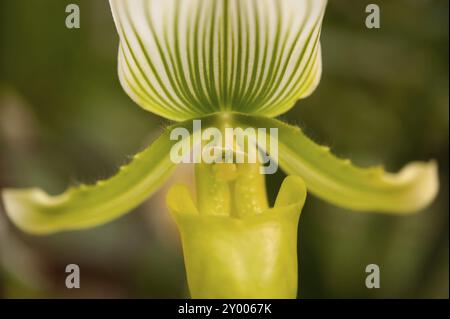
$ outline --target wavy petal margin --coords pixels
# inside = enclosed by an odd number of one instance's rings
[[[322,21],[327,0],[109,0],[120,38],[119,61],[119,73],[121,84],[129,96],[141,107],[166,118],[179,121],[202,116],[220,111],[233,111],[274,117],[292,108],[297,100],[310,95],[319,83],[322,69],[320,45],[319,41]]]
[[[39,188],[21,189],[3,189],[2,196],[7,214],[16,226],[29,233],[36,234],[49,234],[62,231],[82,229],[99,225],[120,217],[138,205],[155,192],[170,175],[175,165],[170,161],[169,153],[173,143],[169,138],[169,130],[167,130],[149,148],[134,156],[133,160],[127,165],[122,167],[117,175],[105,181],[99,181],[94,185],[86,185],[70,188],[61,195],[51,196]]]
[[[433,161],[427,163],[421,162],[413,162],[408,164],[397,174],[385,172],[382,167],[362,168],[353,165],[350,160],[340,159],[334,156],[327,147],[318,145],[304,135],[300,128],[286,124],[278,120],[246,115],[233,115],[233,121],[244,127],[266,128],[268,133],[270,128],[278,128],[279,144],[279,165],[287,174],[301,176],[307,185],[308,191],[325,200],[342,207],[360,211],[373,211],[399,213],[409,213],[423,209],[433,201],[437,194],[439,186],[437,162]]]

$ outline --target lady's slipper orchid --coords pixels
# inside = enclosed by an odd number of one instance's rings
[[[175,142],[168,138],[173,127],[187,128],[193,119],[199,119],[209,127],[274,128],[278,128],[279,166],[290,176],[284,182],[274,208],[268,208],[263,176],[255,173],[255,165],[237,164],[196,164],[197,200],[192,200],[187,189],[179,184],[170,190],[167,201],[181,233],[189,285],[193,297],[295,297],[297,277],[296,242],[298,217],[308,190],[331,203],[354,210],[407,213],[422,209],[433,200],[438,190],[437,167],[435,162],[409,164],[397,174],[387,173],[381,168],[360,168],[331,154],[328,148],[316,144],[305,136],[300,129],[272,118],[291,109],[296,101],[311,94],[319,83],[322,69],[320,41],[321,24],[327,0],[109,0],[120,39],[118,72],[122,86],[131,98],[143,108],[178,123],[168,127],[151,146],[139,154],[114,177],[91,186],[72,187],[61,195],[51,196],[39,189],[5,189],[2,194],[7,213],[18,227],[30,233],[41,234],[92,227],[112,220],[128,212],[154,193],[170,175],[175,165],[168,156]]]

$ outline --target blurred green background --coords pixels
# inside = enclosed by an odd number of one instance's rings
[[[330,146],[336,155],[348,157],[360,165],[384,163],[389,170],[397,170],[409,161],[435,159],[439,160],[441,189],[434,204],[419,214],[404,217],[352,212],[332,206],[312,196],[308,198],[299,226],[300,298],[423,298],[449,298],[448,157],[448,0],[400,0],[370,1],[330,0],[324,24],[322,37],[324,70],[321,84],[314,94],[281,118],[298,124],[316,141]],[[94,181],[111,175],[135,153],[149,144],[167,121],[142,110],[127,97],[119,85],[116,69],[118,41],[107,0],[0,0],[0,187],[40,186],[52,193],[62,192],[69,184]],[[33,237],[20,232],[8,220],[0,207],[0,297],[64,297],[142,297],[175,298],[188,296],[179,238],[163,202],[167,186],[132,213],[112,223],[93,229],[44,237]],[[381,30],[368,30],[365,26],[365,6],[375,2],[381,6]],[[70,30],[65,27],[65,7],[70,3],[79,4],[81,11],[81,30]],[[65,266],[72,262],[81,266],[81,289],[65,289]],[[365,287],[365,266],[372,263],[379,264],[381,271],[381,288],[370,290]],[[283,177],[281,173],[269,179],[269,196],[273,198]],[[190,180],[190,168],[184,167],[170,180]]]

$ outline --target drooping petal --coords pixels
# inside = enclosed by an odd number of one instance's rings
[[[322,198],[341,207],[362,211],[374,211],[400,213],[414,212],[423,208],[431,203],[438,192],[439,184],[437,170],[437,165],[433,160],[427,163],[421,162],[414,162],[407,165],[397,174],[385,172],[382,167],[362,168],[355,166],[348,160],[339,159],[333,155],[327,147],[317,145],[302,133],[301,129],[274,119],[244,115],[234,115],[233,118],[235,122],[244,127],[266,128],[268,133],[270,128],[277,128],[279,137],[278,144],[278,157],[281,168],[289,174],[301,176],[305,182],[309,191]]]
[[[276,116],[290,109],[297,100],[310,94],[318,84],[321,74],[321,56],[319,39],[322,20],[327,0],[109,0],[120,37],[119,62],[119,73],[122,86],[137,104],[150,111],[172,120],[183,120],[225,110],[269,116]]]
[[[6,189],[2,191],[2,195],[7,214],[18,227],[27,232],[35,234],[48,234],[61,231],[81,229],[99,225],[119,217],[135,207],[143,201],[151,194],[157,190],[170,174],[174,165],[169,156],[170,149],[173,143],[169,138],[167,131],[145,150],[134,156],[133,160],[126,166],[122,167],[117,175],[107,180],[98,182],[94,185],[84,185],[69,189],[59,196],[50,196],[39,188],[21,189]]]

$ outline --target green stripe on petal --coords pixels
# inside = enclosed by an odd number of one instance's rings
[[[437,194],[439,187],[437,163],[433,161],[427,163],[421,162],[414,162],[407,165],[397,174],[385,172],[382,167],[362,168],[355,166],[348,160],[340,159],[334,156],[327,147],[318,145],[304,135],[300,128],[286,124],[274,119],[245,115],[234,114],[233,121],[243,127],[266,128],[268,133],[270,128],[278,128],[279,142],[278,140],[279,165],[287,174],[301,176],[310,192],[336,205],[355,210],[403,213],[413,212],[422,209],[431,203]]]
[[[119,68],[120,81],[125,90],[134,101],[144,108],[163,117],[180,121],[222,111],[233,111],[274,117],[289,110],[297,100],[311,94],[319,82],[321,74],[320,31],[327,0],[113,0],[109,0],[120,37]]]
[[[126,166],[122,167],[117,175],[107,180],[98,182],[94,185],[84,185],[74,188],[70,188],[62,194],[57,196],[51,196],[39,188],[21,189],[6,189],[2,191],[2,195],[7,214],[16,225],[23,230],[35,234],[48,234],[63,231],[81,229],[95,226],[105,223],[121,216],[138,205],[158,189],[171,173],[174,165],[170,159],[169,153],[173,143],[169,138],[169,131],[165,131],[152,145],[142,152],[134,156],[133,160]]]

